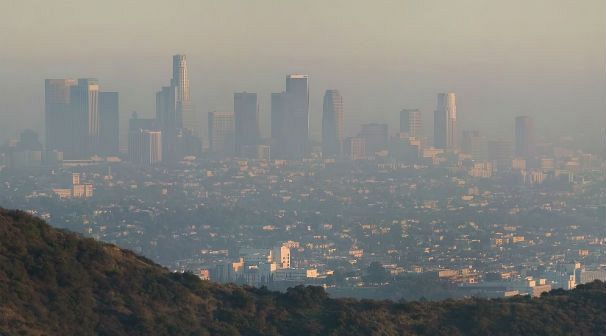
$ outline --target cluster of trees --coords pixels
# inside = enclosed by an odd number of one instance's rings
[[[294,287],[283,293],[271,292],[266,289],[213,284],[188,273],[175,274],[134,253],[50,227],[42,221],[20,212],[0,210],[0,334],[79,335],[379,335],[606,335],[606,285],[598,282],[570,291],[553,291],[537,299],[518,297],[507,300],[450,300],[439,302],[401,302],[343,299],[332,299],[319,287]],[[369,281],[382,281],[384,273],[374,264]]]

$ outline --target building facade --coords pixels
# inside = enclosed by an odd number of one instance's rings
[[[327,90],[325,93],[323,103],[322,132],[322,153],[325,158],[336,158],[341,156],[343,150],[344,124],[344,114],[343,99],[338,90]]]
[[[439,148],[452,150],[457,148],[457,119],[456,98],[454,93],[439,93],[437,99],[437,108],[434,114],[434,147]]]

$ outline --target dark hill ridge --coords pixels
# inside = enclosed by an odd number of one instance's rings
[[[396,303],[384,301],[330,299],[320,287],[294,288],[283,294],[258,289],[216,284],[202,281],[190,274],[174,274],[144,258],[111,245],[80,237],[70,232],[54,229],[41,220],[20,212],[0,209],[0,335],[290,335],[606,335],[606,285],[597,282],[569,292],[555,291],[538,299],[520,297],[507,300],[466,300],[460,301]]]

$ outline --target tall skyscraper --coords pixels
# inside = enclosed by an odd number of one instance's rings
[[[287,159],[301,159],[307,154],[308,148],[309,116],[309,94],[308,79],[308,75],[292,74],[286,77],[286,91],[279,93],[273,93],[271,100],[271,120],[272,156],[276,158]]]
[[[119,154],[119,96],[118,92],[99,92],[99,135],[100,141],[99,150],[100,154],[107,156],[114,156]]]
[[[338,90],[327,90],[324,95],[322,125],[322,152],[324,157],[338,157],[342,156],[344,135],[344,114],[343,99]]]
[[[286,110],[285,131],[288,135],[286,138],[287,158],[294,159],[302,159],[307,153],[308,148],[309,118],[309,79],[308,75],[294,74],[286,76]]]
[[[183,127],[190,130],[194,135],[198,136],[201,130],[200,125],[200,121],[195,112],[191,103],[190,94],[190,89],[188,75],[188,70],[186,56],[184,55],[173,55],[173,76],[170,84],[176,88],[176,108],[179,114],[182,119]]]
[[[518,116],[515,120],[515,156],[528,160],[534,157],[536,144],[535,141],[535,137],[534,122],[532,118],[528,116]]]
[[[234,138],[234,114],[230,112],[209,112],[208,117],[208,127],[209,131],[210,150],[212,154],[222,157],[233,155],[235,149]]]
[[[143,118],[138,118],[137,114],[134,113],[129,121],[128,136],[128,149],[129,161],[134,163],[143,164],[151,162],[151,158],[161,158],[161,147],[160,150],[160,154],[158,157],[158,144],[162,147],[162,137],[156,133],[150,135],[150,132],[158,132],[159,130],[155,119]],[[149,151],[151,147],[153,153]]]
[[[73,122],[70,104],[71,100],[71,87],[78,83],[73,79],[45,79],[45,144],[47,150],[55,150],[63,152],[69,151],[73,144],[71,135]]]
[[[162,150],[162,131],[144,130],[142,133],[142,146],[141,155],[143,164],[152,165],[156,164],[161,162],[163,153]]]
[[[234,113],[235,135],[235,149],[236,155],[242,155],[244,147],[249,146],[254,147],[259,144],[260,138],[259,133],[258,114],[257,93],[238,92],[234,94]]]
[[[78,79],[77,85],[71,87],[71,103],[74,135],[72,140],[76,145],[68,156],[74,158],[87,158],[98,152],[99,138],[99,82],[95,79]]]
[[[187,61],[185,55],[173,55],[173,72],[170,86],[164,87],[156,93],[156,116],[159,128],[162,132],[163,156],[163,160],[167,162],[174,162],[179,160],[186,156],[192,155],[196,156],[201,153],[202,147],[200,135],[201,131],[200,121],[191,103],[190,90],[188,75]]]
[[[286,96],[285,92],[271,93],[271,114],[270,118],[271,124],[271,151],[273,157],[282,158],[286,157],[286,140],[287,134],[286,129]]]
[[[388,148],[388,124],[369,123],[371,124],[363,124],[359,136],[365,139],[365,152],[369,155],[373,155],[377,152]]]
[[[437,108],[434,114],[434,147],[445,149],[455,149],[457,146],[457,125],[456,98],[454,93],[439,93],[437,100]]]
[[[421,135],[422,131],[422,123],[421,114],[418,109],[403,109],[400,113],[400,132],[405,134],[409,137],[413,137],[419,139]]]

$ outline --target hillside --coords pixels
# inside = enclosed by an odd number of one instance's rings
[[[133,253],[68,232],[51,228],[45,222],[21,212],[0,209],[0,335],[306,335],[594,335],[606,335],[606,285],[598,282],[580,287],[570,292],[554,291],[538,299],[519,297],[507,300],[465,300],[459,301],[395,303],[387,301],[329,299],[322,288],[297,287],[283,294],[258,289],[216,284],[202,281],[190,274],[174,274],[148,260]]]

